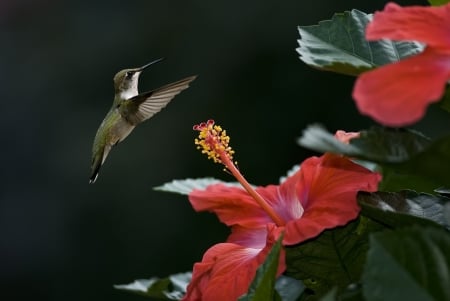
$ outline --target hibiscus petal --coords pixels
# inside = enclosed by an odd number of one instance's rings
[[[243,233],[239,234],[240,231],[249,231],[249,229],[241,228],[234,233],[238,236],[242,234],[245,238],[252,234],[259,236],[262,234],[267,242],[262,248],[251,248],[247,246],[233,243],[223,243],[217,244],[210,248],[205,254],[201,262],[194,265],[192,280],[187,289],[187,292],[183,300],[196,301],[222,301],[235,300],[247,291],[256,273],[257,268],[264,262],[267,256],[280,234],[280,229],[271,224],[266,230],[267,235],[260,231]],[[282,249],[277,275],[280,275],[285,269],[285,254]]]
[[[247,227],[258,228],[273,221],[268,216],[259,206],[253,198],[243,189],[236,187],[232,187],[221,184],[209,185],[205,190],[194,190],[189,195],[189,200],[196,211],[207,211],[214,212],[222,222],[229,226],[238,224]]]
[[[428,47],[423,53],[392,64],[390,64],[362,74],[357,80],[353,92],[353,96],[359,109],[362,113],[370,116],[382,124],[390,126],[403,126],[412,124],[422,118],[425,113],[427,105],[437,101],[441,98],[444,92],[446,83],[450,75],[450,54],[445,54],[437,52]]]
[[[352,162],[348,159],[344,157],[332,154],[326,154],[319,158],[315,157],[308,159],[302,163],[299,176],[298,188],[304,210],[303,216],[299,219],[289,221],[285,227],[284,245],[290,245],[297,244],[318,235],[323,231],[337,226],[344,225],[357,217],[360,209],[356,201],[356,195],[359,190],[368,191],[376,191],[381,177],[378,173],[374,173],[363,167]]]
[[[296,188],[297,179],[296,175],[298,172],[293,175],[287,178],[283,183],[284,184],[278,186],[274,185],[270,185],[265,187],[261,187],[257,189],[258,192],[267,202],[284,221],[300,218],[304,211],[300,201],[298,192]]]
[[[450,4],[436,7],[411,6],[407,7],[401,7],[394,3],[388,3],[383,11],[374,13],[373,21],[366,27],[366,39],[373,40],[384,39],[417,41],[425,43],[430,46],[437,47],[443,47],[448,49],[450,44]]]
[[[228,238],[227,242],[236,244],[252,248],[258,248],[262,249],[266,243],[267,230],[266,226],[259,228],[246,228],[238,225],[232,227],[232,232]]]

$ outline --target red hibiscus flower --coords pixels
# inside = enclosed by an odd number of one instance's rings
[[[443,95],[447,81],[450,79],[450,4],[437,7],[423,7],[419,6],[401,7],[394,3],[388,3],[383,11],[375,13],[373,20],[366,28],[366,39],[371,40],[385,39],[417,41],[426,44],[426,48],[422,53],[394,63],[363,73],[356,82],[353,93],[354,98],[360,111],[365,114],[370,116],[382,124],[390,126],[402,126],[409,125],[421,119],[425,113],[427,107],[430,103],[437,102]]]
[[[253,188],[243,177],[232,162],[233,150],[228,146],[229,138],[223,130],[212,121],[194,127],[201,132],[195,143],[215,162],[221,163],[234,175],[244,188],[219,184],[210,185],[203,190],[193,190],[189,195],[189,200],[196,211],[207,211],[214,212],[222,222],[231,227],[232,233],[225,243],[215,245],[206,252],[202,261],[194,266],[193,277],[184,300],[234,300],[247,291],[258,267],[264,260],[277,238],[283,232],[283,245],[293,245],[315,237],[325,230],[343,225],[356,218],[360,210],[356,201],[356,195],[359,190],[376,191],[381,176],[366,169],[341,156],[330,154],[309,158],[302,163],[299,170],[287,178],[279,185]],[[284,252],[280,257],[279,275],[284,271]]]

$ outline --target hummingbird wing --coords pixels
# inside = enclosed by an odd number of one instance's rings
[[[178,94],[189,87],[189,83],[193,81],[197,76],[192,76],[186,78],[151,91],[140,94],[122,102],[119,106],[118,109],[123,118],[132,124],[136,125],[141,122],[150,118],[162,109]]]

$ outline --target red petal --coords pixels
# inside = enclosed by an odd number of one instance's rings
[[[407,7],[401,7],[394,3],[388,3],[383,11],[374,13],[373,21],[366,27],[366,35],[367,39],[372,40],[385,39],[418,41],[425,43],[430,46],[437,47],[450,48],[450,4],[434,7],[411,6]]]
[[[207,211],[214,212],[222,222],[229,226],[238,224],[247,227],[258,228],[272,222],[268,215],[263,211],[252,197],[243,189],[236,187],[232,187],[221,184],[209,185],[205,190],[194,190],[189,195],[189,200],[196,211]]]
[[[362,74],[356,82],[353,93],[353,97],[361,113],[368,115],[384,125],[399,127],[412,124],[422,118],[428,105],[439,100],[442,96],[444,92],[446,83],[450,76],[450,54],[443,54],[427,48],[423,53],[389,65],[384,66]]]
[[[265,260],[276,240],[279,234],[279,229],[273,226],[268,227],[267,244],[262,248],[251,248],[232,243],[223,243],[215,245],[206,252],[201,262],[194,265],[192,282],[188,285],[187,293],[182,300],[197,301],[222,301],[237,300],[238,297],[247,292],[248,288],[254,277],[257,269]],[[285,270],[284,251],[280,253],[280,259],[278,271],[278,276]],[[262,234],[259,232],[254,235]],[[248,232],[245,236],[249,236]]]
[[[372,172],[342,156],[330,154],[326,154],[319,158],[313,157],[303,162],[300,170],[301,176],[301,180],[298,184],[299,192],[304,210],[303,216],[299,219],[289,221],[285,227],[284,244],[291,245],[299,243],[316,236],[324,230],[345,224],[357,217],[360,209],[356,201],[356,195],[359,190],[368,191],[377,191],[378,182],[382,179],[380,175]]]

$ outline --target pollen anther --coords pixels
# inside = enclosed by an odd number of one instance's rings
[[[211,119],[206,122],[207,123],[203,122],[197,125],[194,125],[193,129],[199,131],[198,138],[195,139],[195,144],[197,145],[197,149],[201,150],[202,153],[207,155],[208,159],[212,160],[216,163],[223,164],[223,156],[227,156],[231,162],[232,161],[234,152],[232,148],[229,146],[230,138],[227,134],[225,129],[224,131],[221,126],[215,124],[214,120]]]

